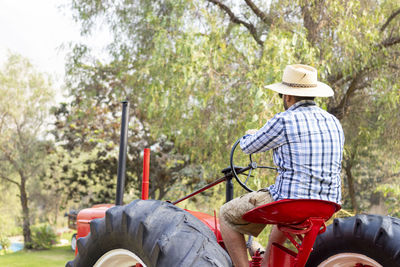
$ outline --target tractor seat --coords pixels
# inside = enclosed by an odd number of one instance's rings
[[[330,201],[310,199],[285,199],[263,205],[253,209],[244,214],[242,218],[247,221],[254,223],[266,224],[295,225],[301,224],[310,218],[320,218],[325,221],[329,219],[333,214],[341,209],[340,205]]]
[[[277,224],[279,230],[284,233],[287,237],[297,249],[297,253],[277,243],[273,243],[271,247],[271,255],[269,259],[269,266],[276,266],[276,262],[280,262],[279,266],[305,266],[311,251],[317,235],[324,232],[326,228],[325,223],[336,211],[340,210],[341,206],[336,203],[322,200],[306,199],[284,199],[257,207],[244,214],[242,218],[247,221],[254,223],[269,224]],[[294,238],[297,237],[300,242]]]

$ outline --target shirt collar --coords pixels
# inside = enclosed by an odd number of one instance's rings
[[[300,107],[304,107],[316,105],[316,103],[312,100],[302,100],[298,102],[297,102],[290,107],[289,106],[288,111],[290,110],[294,110]]]

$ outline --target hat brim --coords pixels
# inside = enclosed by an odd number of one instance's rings
[[[331,87],[326,84],[321,82],[317,82],[317,86],[315,87],[293,87],[280,83],[271,84],[264,87],[266,88],[285,95],[301,96],[308,97],[330,97],[334,95],[334,92]]]

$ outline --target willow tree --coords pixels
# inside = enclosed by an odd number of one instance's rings
[[[0,70],[0,182],[9,186],[17,186],[19,193],[19,197],[22,210],[22,224],[25,247],[30,248],[32,242],[30,227],[31,220],[29,203],[30,199],[29,194],[31,185],[37,187],[38,183],[38,178],[43,170],[45,163],[45,159],[51,144],[45,140],[45,124],[48,117],[49,106],[52,99],[52,92],[49,80],[45,75],[35,70],[28,60],[18,55],[12,54],[5,63]]]
[[[180,0],[136,1],[73,0],[71,5],[77,21],[82,24],[82,34],[90,34],[96,24],[107,25],[114,38],[108,49],[111,60],[107,62],[91,54],[87,46],[79,45],[75,46],[69,67],[69,77],[71,93],[81,103],[99,99],[103,106],[118,99],[127,97],[133,104],[136,117],[149,126],[149,134],[154,137],[165,135],[174,145],[176,151],[189,156],[189,162],[200,163],[211,175],[226,164],[230,145],[248,128],[259,127],[276,112],[282,110],[275,95],[263,88],[265,84],[280,81],[283,69],[287,64],[298,63],[310,64],[318,68],[321,80],[331,85],[335,91],[335,97],[320,104],[340,119],[344,125],[347,139],[344,166],[346,173],[348,205],[357,208],[355,182],[352,174],[358,160],[373,155],[358,153],[357,147],[370,145],[373,140],[382,137],[382,129],[391,116],[380,117],[378,127],[365,130],[365,124],[353,124],[375,117],[368,108],[390,95],[397,96],[399,65],[398,49],[399,7],[397,1],[291,1],[287,0],[263,1]],[[393,111],[398,105],[397,97],[388,107]],[[374,138],[367,139],[365,132],[371,132]],[[374,151],[384,151],[379,147],[374,147]]]

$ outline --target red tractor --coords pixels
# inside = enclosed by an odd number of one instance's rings
[[[230,167],[223,170],[224,176],[195,192],[174,202],[147,200],[148,168],[148,149],[145,152],[142,200],[137,200],[122,206],[126,150],[127,102],[124,102],[118,175],[117,198],[115,207],[103,206],[82,210],[78,215],[77,221],[78,229],[76,257],[73,261],[67,263],[67,266],[95,266],[99,267],[112,266],[222,266],[233,266],[220,234],[217,216],[194,211],[184,210],[175,205],[222,182],[226,182],[226,202],[233,198],[233,179],[248,191],[253,191],[238,176],[248,171],[246,182],[256,168],[272,168],[265,166],[258,166],[250,154],[250,164],[246,167],[234,166],[233,157],[238,141],[234,145],[231,152]],[[319,200],[287,200],[278,201],[255,208],[243,216],[245,220],[257,223],[276,224],[294,246],[295,250],[273,243],[268,266],[292,267],[313,266],[385,266],[391,267],[400,266],[400,220],[389,216],[369,215],[365,214],[347,218],[336,219],[326,228],[325,223],[341,207],[336,203]],[[261,266],[262,255],[257,251],[248,266]]]

